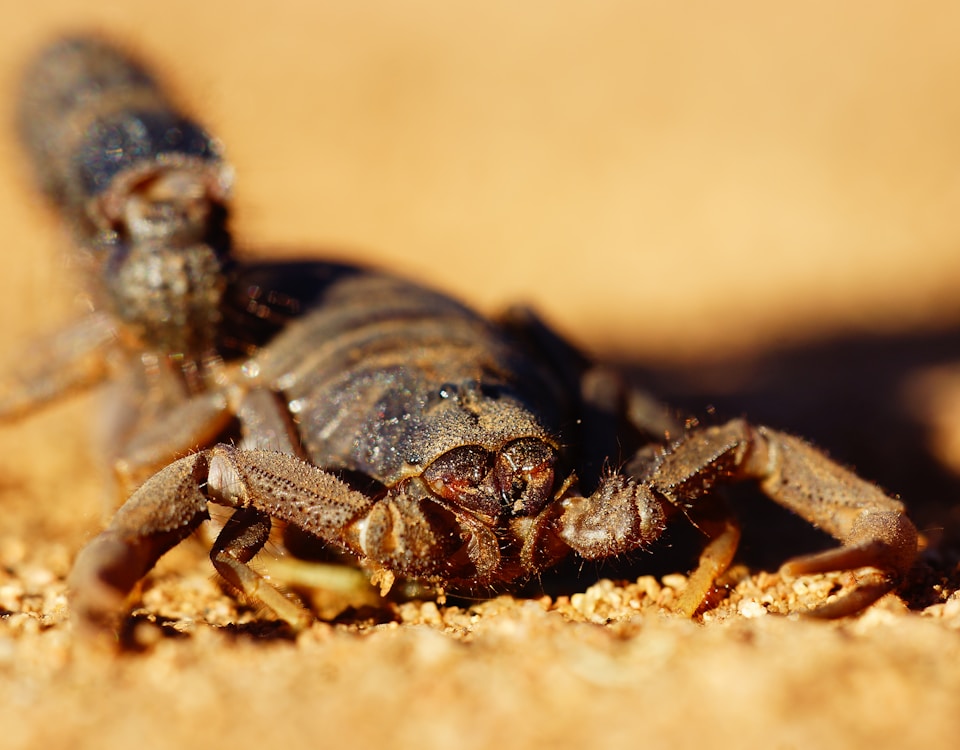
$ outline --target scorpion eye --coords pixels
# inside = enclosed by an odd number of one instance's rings
[[[500,504],[489,480],[493,459],[490,452],[478,446],[462,446],[448,451],[435,460],[422,472],[421,477],[435,496],[453,502],[467,509],[495,518],[500,510]]]
[[[514,515],[532,516],[540,512],[548,503],[553,486],[555,473],[554,468],[556,457],[554,450],[540,439],[534,438],[521,438],[510,443],[500,451],[497,457],[495,473],[497,487],[504,502]]]

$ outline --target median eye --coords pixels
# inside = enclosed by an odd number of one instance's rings
[[[491,476],[493,457],[490,452],[479,446],[461,446],[445,453],[430,464],[422,473],[421,477],[435,496],[454,503],[466,509],[496,517],[500,508],[500,504],[492,485]]]
[[[495,473],[497,487],[504,503],[513,515],[533,516],[539,513],[549,502],[554,483],[556,455],[554,450],[540,439],[534,438],[521,438],[510,443],[500,451],[497,457]]]

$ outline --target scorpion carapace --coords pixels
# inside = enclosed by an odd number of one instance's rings
[[[211,502],[234,510],[210,552],[214,566],[233,587],[296,626],[308,622],[309,614],[269,585],[249,565],[278,519],[357,559],[386,589],[396,575],[474,590],[532,576],[572,553],[594,560],[647,548],[673,516],[687,516],[709,539],[677,610],[692,616],[732,559],[740,535],[737,524],[710,500],[715,484],[754,479],[769,497],[835,536],[841,547],[787,562],[790,573],[857,569],[857,583],[814,613],[833,617],[858,611],[897,585],[916,558],[917,534],[902,505],[798,438],[741,421],[686,431],[663,412],[630,406],[650,402],[603,367],[589,362],[528,311],[518,309],[499,322],[488,320],[448,297],[386,274],[325,262],[249,263],[233,256],[225,221],[231,173],[214,139],[175,107],[140,63],[98,38],[81,37],[56,42],[27,70],[20,129],[42,186],[72,229],[96,310],[48,341],[1,385],[0,414],[19,415],[69,391],[107,380],[122,384],[130,410],[114,427],[116,472],[132,493],[105,529],[78,556],[70,580],[72,609],[81,625],[101,624],[119,615],[129,593],[161,555],[202,525]],[[630,433],[637,444],[634,456],[620,456]]]

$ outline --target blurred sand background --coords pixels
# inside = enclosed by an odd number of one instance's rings
[[[923,528],[942,545],[929,560],[946,577],[941,588],[915,587],[908,609],[893,596],[859,620],[833,626],[762,616],[749,603],[704,625],[679,622],[628,602],[630,589],[590,589],[601,605],[501,601],[472,610],[425,606],[401,611],[398,625],[319,625],[296,641],[225,626],[235,615],[199,556],[146,592],[213,601],[187,614],[168,603],[167,625],[188,633],[115,661],[74,655],[63,606],[63,580],[73,553],[99,525],[105,484],[87,428],[95,403],[83,398],[0,432],[0,740],[3,747],[366,746],[550,746],[830,747],[947,745],[960,729],[960,598],[953,596],[957,483],[955,353],[960,356],[960,7],[950,3],[808,3],[795,7],[744,0],[720,4],[504,2],[183,2],[104,4],[43,0],[15,6],[10,1],[0,30],[0,122],[9,122],[19,66],[40,44],[63,31],[97,28],[151,60],[190,109],[221,137],[238,174],[233,228],[241,250],[261,255],[326,255],[384,266],[445,289],[488,312],[528,301],[585,349],[626,367],[689,410],[751,416],[807,435],[911,503]],[[8,352],[69,315],[71,294],[59,253],[65,237],[32,190],[9,128],[0,132],[0,216],[6,256],[0,347]]]

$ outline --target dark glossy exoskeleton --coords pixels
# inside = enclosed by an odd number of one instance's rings
[[[858,611],[895,586],[916,558],[917,536],[901,505],[797,438],[741,421],[687,432],[643,405],[651,402],[575,352],[530,314],[518,311],[495,324],[447,297],[391,276],[327,262],[252,264],[233,258],[225,221],[231,176],[214,139],[175,108],[141,65],[97,38],[58,41],[39,56],[26,73],[19,127],[42,186],[71,226],[94,311],[41,346],[0,386],[0,414],[13,417],[72,389],[106,381],[120,383],[113,438],[121,484],[137,488],[104,530],[79,554],[70,581],[74,614],[83,625],[101,623],[119,614],[126,596],[163,553],[192,533],[207,517],[211,502],[234,510],[210,552],[215,568],[236,588],[297,626],[308,616],[247,566],[278,519],[356,558],[387,589],[395,576],[423,579],[451,589],[482,589],[530,577],[572,553],[594,560],[642,549],[658,537],[671,517],[686,514],[710,540],[677,609],[692,616],[733,556],[740,532],[734,520],[716,511],[709,494],[716,483],[754,479],[767,495],[838,538],[842,547],[788,562],[792,573],[861,569],[857,585],[815,612],[832,617]],[[636,447],[617,471],[623,445]]]

